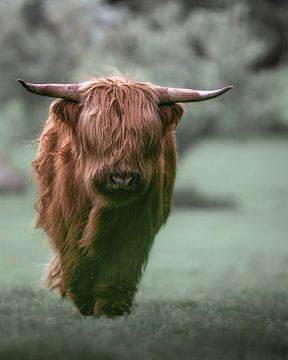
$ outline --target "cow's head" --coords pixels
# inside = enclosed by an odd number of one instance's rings
[[[89,193],[100,193],[111,202],[123,203],[134,199],[145,192],[148,188],[159,161],[164,137],[176,128],[183,114],[183,109],[177,102],[200,101],[213,98],[222,94],[232,87],[227,87],[213,91],[204,91],[158,87],[151,84],[134,82],[118,77],[112,77],[103,79],[97,79],[79,84],[30,84],[20,80],[21,84],[28,90],[40,95],[60,98],[52,104],[50,112],[71,128],[71,134],[79,166],[77,166],[78,176],[82,178]]]

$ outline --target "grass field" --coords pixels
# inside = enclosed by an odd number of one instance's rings
[[[231,198],[237,205],[234,209],[202,210],[175,210],[164,229],[158,235],[138,294],[132,314],[115,320],[107,319],[83,318],[75,314],[72,305],[66,301],[61,301],[53,294],[41,288],[40,281],[43,265],[49,257],[49,251],[42,234],[33,230],[33,192],[31,188],[24,197],[4,196],[0,197],[0,286],[0,359],[153,359],[288,359],[288,145],[287,140],[257,140],[244,142],[207,142],[194,149],[179,165],[177,188],[188,188],[192,186],[205,195]]]

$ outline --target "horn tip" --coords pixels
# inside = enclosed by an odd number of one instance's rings
[[[225,89],[227,91],[234,88],[234,86],[232,85],[228,85],[230,86],[226,86]]]
[[[233,85],[230,85],[226,86],[221,89],[220,90],[219,94],[218,95],[224,94],[225,93],[230,90],[234,88],[234,86]]]
[[[17,80],[24,88],[28,89],[28,85],[27,84],[24,80],[20,79],[17,79]]]

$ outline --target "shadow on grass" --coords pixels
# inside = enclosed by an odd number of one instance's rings
[[[210,209],[214,210],[217,209],[232,210],[237,209],[238,205],[234,199],[230,197],[215,197],[208,195],[203,194],[195,190],[191,189],[183,189],[181,190],[176,190],[174,195],[174,199],[173,203],[176,208],[204,209],[208,210]]]
[[[35,291],[25,287],[2,292],[0,302],[1,332],[0,341],[0,359],[90,359],[94,358],[111,359],[234,359],[242,358],[248,359],[284,359],[288,352],[288,318],[287,297],[282,294],[242,293],[231,295],[221,299],[202,299],[194,301],[157,301],[140,299],[136,304],[131,314],[117,319],[95,318],[84,318],[76,314],[71,304],[66,301],[61,301],[52,294],[44,290]]]

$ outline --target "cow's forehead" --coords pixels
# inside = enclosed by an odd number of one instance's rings
[[[127,106],[127,103],[131,103],[136,101],[140,104],[146,104],[147,102],[151,103],[156,106],[158,105],[158,95],[157,93],[151,84],[145,83],[134,82],[128,79],[121,77],[108,77],[110,78],[93,79],[82,84],[81,89],[81,98],[83,103],[91,101],[101,101],[102,105],[107,104],[113,100],[117,100],[120,104],[122,103]]]
[[[134,157],[138,154],[140,156],[148,144],[154,144],[159,142],[162,135],[162,125],[159,117],[158,100],[152,88],[147,84],[134,83],[120,79],[113,79],[110,78],[92,81],[86,85],[86,89],[82,88],[82,109],[78,126],[78,133],[85,148],[88,147],[98,153],[105,153],[118,154],[125,157]]]

